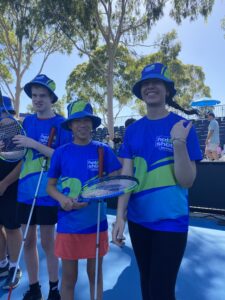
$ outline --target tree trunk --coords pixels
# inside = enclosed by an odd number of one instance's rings
[[[16,85],[16,90],[15,97],[14,106],[16,113],[16,117],[19,118],[19,114],[20,102],[20,93],[21,95],[20,81],[18,77],[17,76]]]
[[[108,131],[111,139],[115,138],[114,137],[114,128],[113,109],[113,76],[114,60],[114,56],[111,49],[109,49],[109,62],[108,66],[107,83],[107,111],[108,127]]]

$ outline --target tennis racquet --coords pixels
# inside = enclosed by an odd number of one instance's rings
[[[19,121],[17,121],[7,109],[2,96],[1,89],[0,92],[0,159],[10,162],[15,162],[21,160],[25,155],[27,151],[27,149],[23,147],[19,147],[14,144],[12,139],[16,135],[26,135],[24,130],[22,126]]]
[[[116,197],[126,193],[132,192],[136,187],[139,183],[137,179],[135,177],[122,175],[117,175],[119,176],[107,176],[96,179],[89,182],[85,185],[83,187],[80,194],[80,198],[79,201],[83,201],[88,202],[91,200],[100,200],[108,198]]]

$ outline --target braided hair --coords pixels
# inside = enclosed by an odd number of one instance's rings
[[[182,108],[179,104],[172,99],[172,97],[168,96],[170,97],[166,97],[166,104],[169,106],[179,110],[183,112],[188,115],[192,115],[194,114],[199,115],[199,111],[195,109],[188,109],[190,110]]]

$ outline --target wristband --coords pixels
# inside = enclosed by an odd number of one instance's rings
[[[186,139],[182,138],[175,138],[177,137],[173,138],[172,137],[171,142],[174,143],[174,141],[179,141],[186,144]]]

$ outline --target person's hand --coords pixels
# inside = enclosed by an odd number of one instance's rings
[[[89,204],[85,202],[78,202],[78,199],[76,199],[69,197],[64,196],[60,201],[60,204],[63,210],[69,211],[75,209],[80,209],[87,206]]]
[[[17,145],[16,146],[20,147],[29,148],[35,148],[35,144],[38,142],[33,139],[26,136],[21,135],[17,135],[12,138],[13,143]]]
[[[185,142],[192,126],[192,122],[188,122],[187,126],[184,126],[185,120],[180,120],[179,122],[175,123],[171,130],[170,135],[172,140],[178,140],[183,141]]]
[[[0,181],[0,196],[2,196],[5,192],[8,187],[8,185],[7,185],[2,181]]]
[[[124,246],[125,242],[124,243],[125,238],[123,234],[125,226],[125,220],[121,218],[122,219],[117,219],[115,223],[113,223],[112,234],[112,240],[116,245],[120,247]]]

